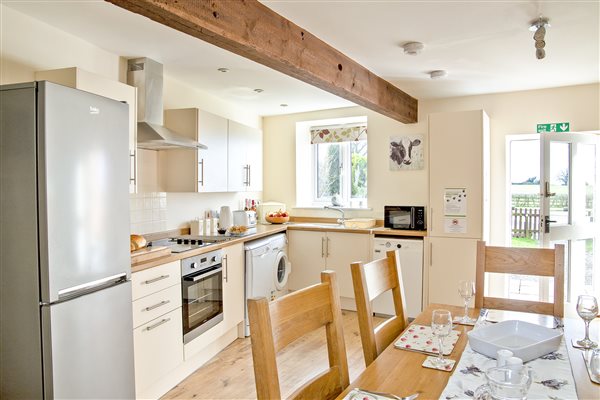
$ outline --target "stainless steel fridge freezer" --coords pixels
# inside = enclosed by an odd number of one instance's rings
[[[44,81],[0,86],[0,254],[1,398],[134,398],[134,376],[129,243],[129,203],[128,108],[125,104],[89,93]]]

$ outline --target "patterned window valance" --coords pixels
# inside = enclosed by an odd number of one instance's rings
[[[333,143],[349,141],[354,141],[367,140],[367,128],[366,124],[361,124],[359,125],[354,124],[350,125],[337,125],[329,126],[311,127],[310,131],[311,135],[311,144],[326,143]]]

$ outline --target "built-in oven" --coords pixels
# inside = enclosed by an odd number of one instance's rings
[[[222,261],[222,250],[218,250],[183,259],[182,260],[182,303],[183,325],[184,343],[188,343],[223,320],[223,284]]]

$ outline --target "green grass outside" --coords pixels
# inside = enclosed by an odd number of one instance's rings
[[[539,243],[537,240],[529,238],[517,238],[513,237],[512,240],[512,247],[539,247]]]

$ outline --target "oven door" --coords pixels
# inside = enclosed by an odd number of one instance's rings
[[[198,272],[182,277],[182,303],[183,323],[184,343],[187,343],[194,339],[223,320],[223,293],[222,266],[219,264]]]

